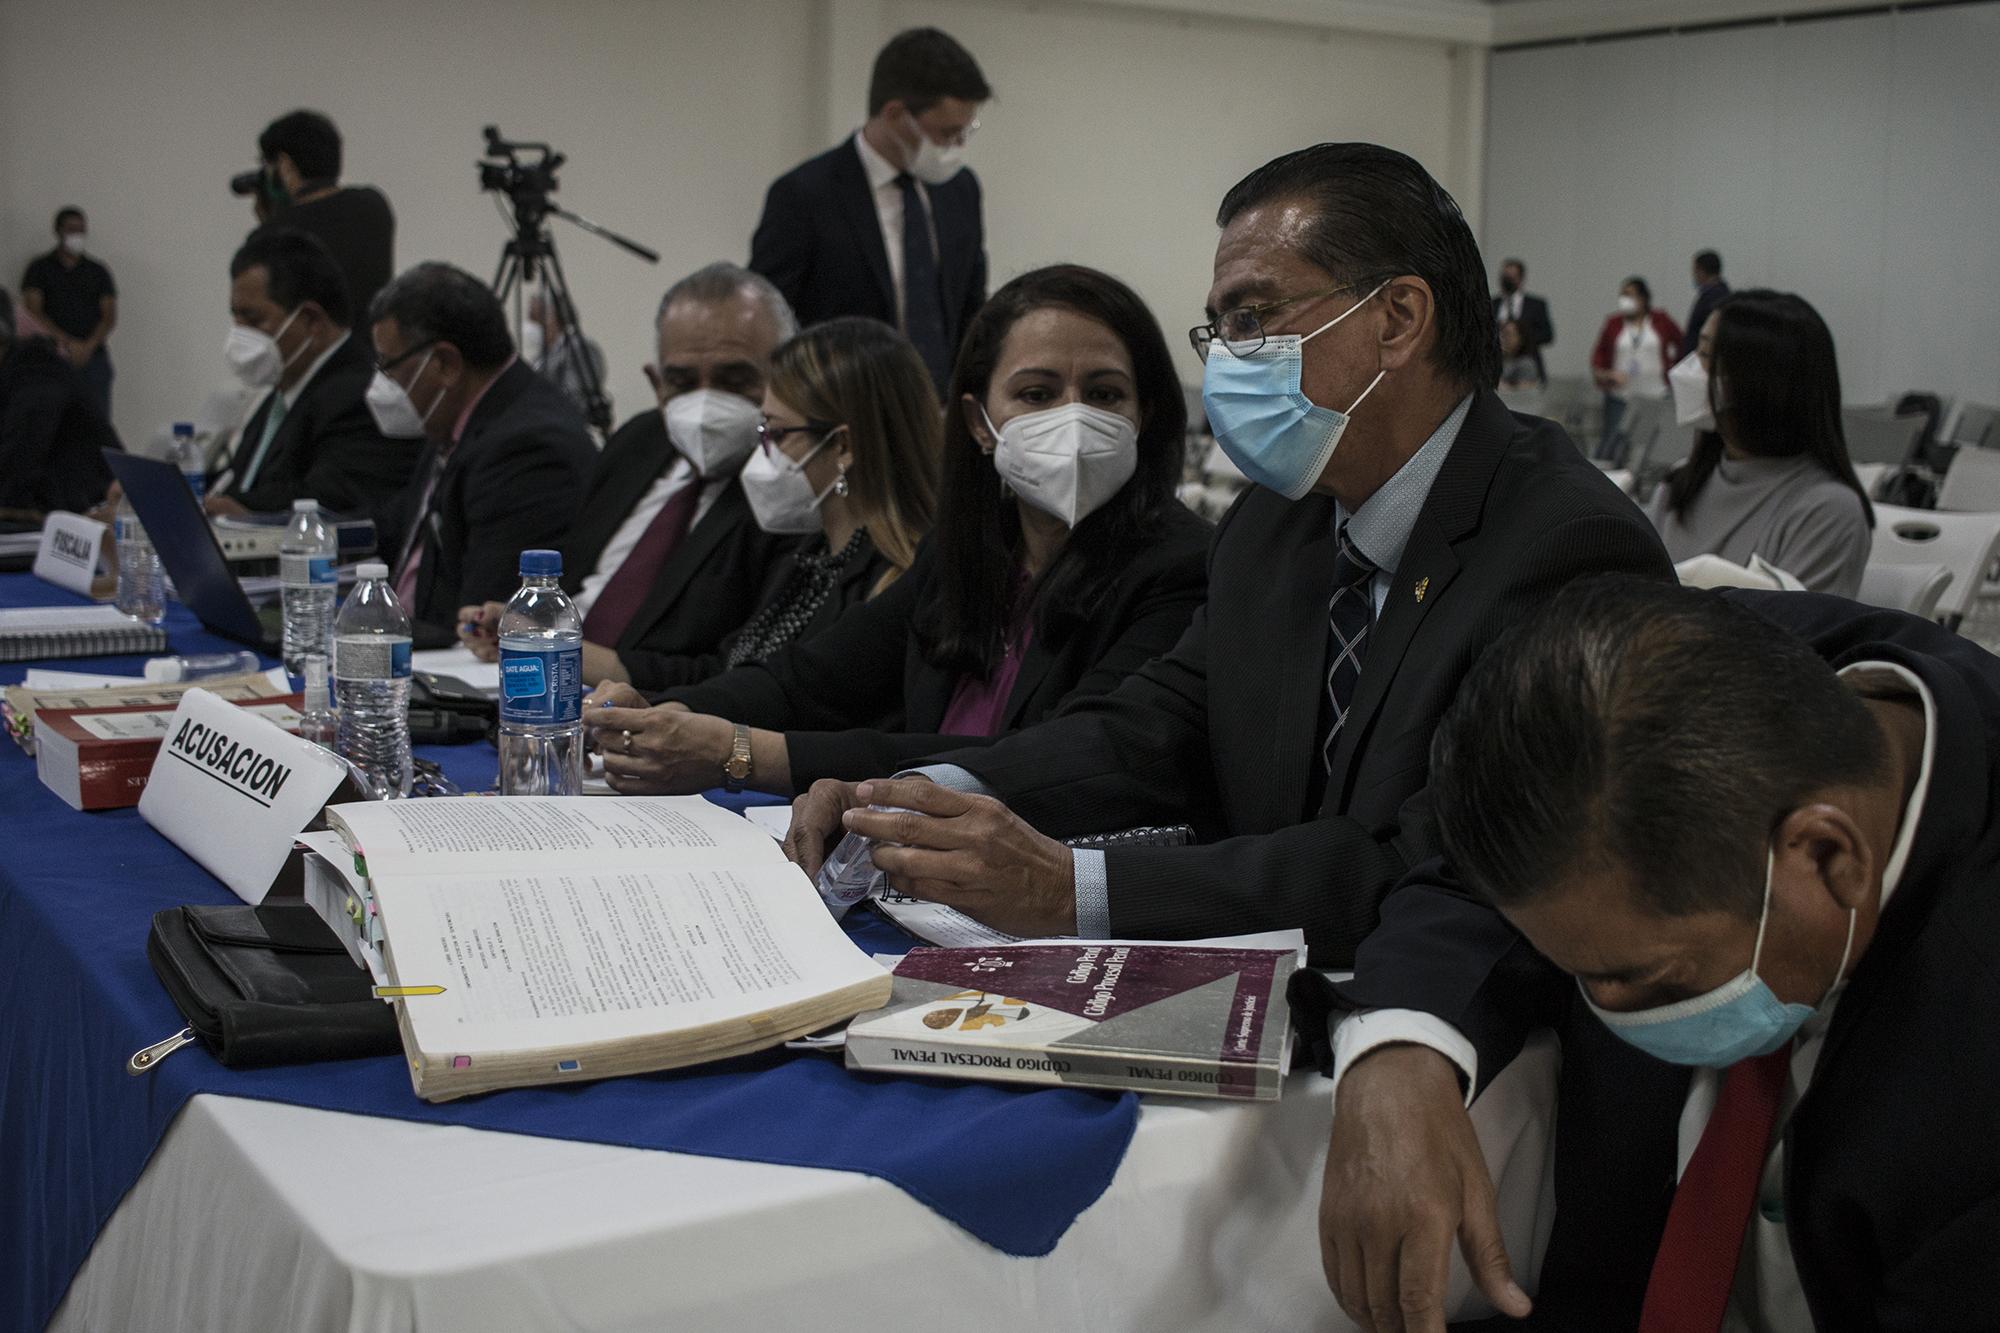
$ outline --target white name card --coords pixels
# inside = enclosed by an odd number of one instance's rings
[[[107,525],[75,513],[55,510],[46,516],[36,559],[32,571],[35,576],[65,589],[90,596],[103,546]]]
[[[320,747],[296,737],[270,721],[201,689],[190,689],[182,698],[157,756],[138,808],[145,820],[250,904],[260,904],[284,865],[295,838],[337,788],[346,770],[339,760]]]

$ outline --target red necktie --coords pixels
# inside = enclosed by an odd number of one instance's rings
[[[1768,1055],[1744,1060],[1728,1067],[1713,1111],[1674,1194],[1649,1281],[1639,1327],[1640,1333],[1716,1333],[1724,1318],[1787,1076],[1792,1043]]]
[[[582,632],[587,641],[606,646],[615,645],[650,591],[661,567],[676,549],[690,527],[702,488],[701,477],[695,476],[665,502],[624,561],[605,584],[585,618]]]

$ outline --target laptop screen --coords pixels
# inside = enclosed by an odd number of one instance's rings
[[[226,561],[199,501],[172,463],[106,449],[102,453],[159,554],[178,595],[208,629],[224,637],[256,647],[273,647],[277,639],[246,597]]]

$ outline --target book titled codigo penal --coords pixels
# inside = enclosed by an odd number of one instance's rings
[[[857,1017],[848,1029],[845,1050],[848,1067],[868,1071],[1117,1089],[1246,1100],[1276,1100],[1289,1059],[1290,1025],[1284,990],[1299,961],[1295,950],[1078,942],[1073,944],[1023,945],[985,949],[916,949],[896,967],[888,1005]]]

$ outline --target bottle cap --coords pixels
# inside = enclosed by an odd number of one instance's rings
[[[293,508],[295,512],[317,512],[319,506],[315,499],[307,498],[299,498],[294,501]]]
[[[559,552],[545,549],[522,550],[518,570],[523,577],[540,577],[559,576],[562,572],[562,560]]]
[[[146,681],[154,683],[167,683],[180,681],[183,677],[183,666],[177,658],[169,656],[150,659],[144,664],[143,675]]]
[[[172,425],[172,433],[174,437],[191,436],[196,432],[193,423],[183,422],[177,422]]]
[[[388,568],[385,563],[377,561],[361,563],[357,568],[356,575],[359,580],[382,580],[388,578]]]

